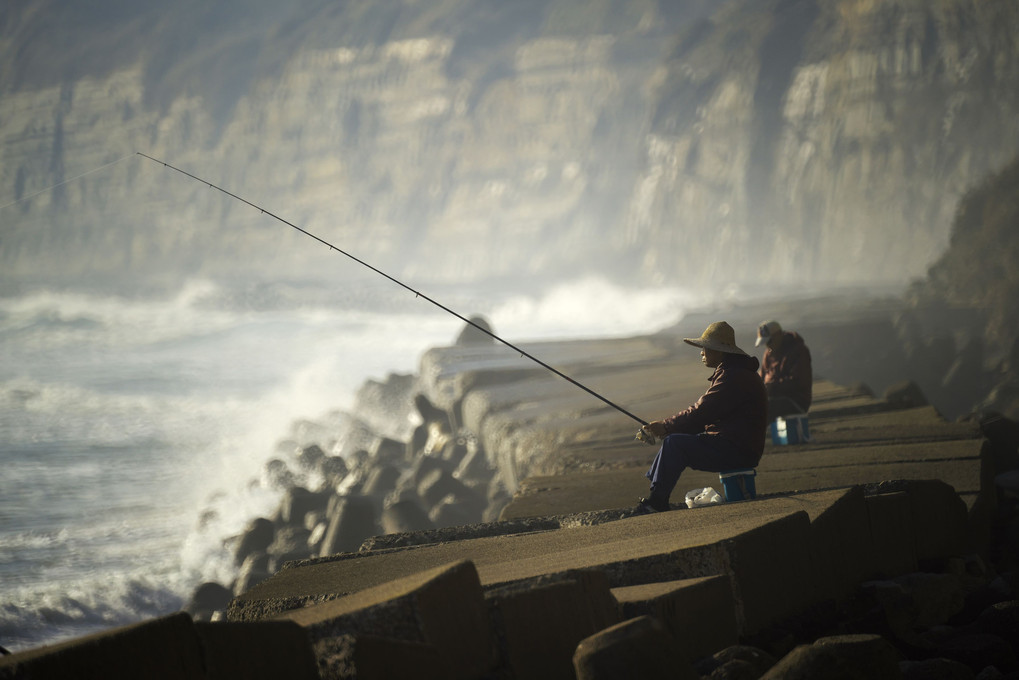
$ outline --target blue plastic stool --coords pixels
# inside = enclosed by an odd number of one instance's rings
[[[720,472],[719,478],[723,488],[723,494],[726,502],[747,500],[756,498],[756,485],[755,480],[756,472],[755,468],[747,468]]]

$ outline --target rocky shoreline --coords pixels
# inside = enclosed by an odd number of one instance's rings
[[[184,609],[201,621],[222,615],[229,600],[274,573],[288,561],[357,551],[361,546],[410,545],[454,527],[487,523],[488,531],[510,533],[515,529],[497,520],[526,477],[561,473],[568,464],[565,452],[577,437],[567,430],[559,441],[537,441],[516,431],[534,415],[512,410],[509,426],[497,427],[499,406],[483,388],[493,387],[508,403],[522,398],[512,390],[564,391],[570,400],[587,401],[576,407],[578,420],[588,413],[604,416],[604,406],[467,324],[451,346],[425,352],[418,375],[389,375],[384,381],[368,380],[358,391],[351,414],[337,414],[334,420],[296,422],[290,437],[277,444],[278,456],[265,463],[262,482],[283,492],[273,516],[254,518],[243,534],[230,540],[238,575],[232,584],[203,583]],[[656,368],[664,361],[675,362],[679,337],[698,334],[700,326],[719,313],[733,320],[743,332],[745,346],[752,347],[753,320],[764,314],[786,320],[812,340],[816,367],[824,376],[872,396],[877,389],[903,406],[929,404],[927,394],[936,396],[939,411],[954,418],[1003,392],[989,389],[993,371],[972,370],[982,358],[974,335],[954,337],[928,333],[937,311],[907,309],[899,299],[845,297],[775,302],[689,314],[678,326],[653,336],[615,341],[540,342],[533,350],[556,365],[569,364],[579,374],[608,355],[618,363],[620,353],[631,352],[630,371],[644,362]],[[950,317],[961,327],[971,327],[975,311],[953,310]],[[698,391],[679,392],[667,399],[674,404],[694,399]],[[635,426],[623,418],[610,421],[625,433]],[[552,410],[551,417],[565,422],[570,414]],[[542,460],[541,450],[554,450],[550,460]],[[477,317],[471,321],[490,329],[487,320]],[[867,336],[873,344],[861,347],[858,339]],[[822,309],[824,322],[812,321]]]
[[[207,656],[230,647],[232,667],[263,657],[251,646],[262,626],[274,621],[271,645],[287,647],[246,677],[402,677],[368,670],[381,661],[421,677],[507,678],[528,677],[622,678],[619,664],[639,675],[722,679],[830,677],[817,669],[843,668],[845,678],[1019,678],[1014,650],[1019,610],[1019,499],[1012,471],[1019,467],[1017,423],[993,413],[951,423],[930,406],[917,382],[899,381],[888,369],[909,364],[886,305],[834,314],[829,303],[827,324],[804,333],[817,349],[813,440],[807,448],[770,447],[761,466],[758,500],[635,518],[631,504],[651,451],[632,442],[635,426],[626,416],[469,332],[422,357],[420,373],[367,382],[358,393],[355,415],[298,424],[263,471],[263,480],[283,492],[273,516],[258,518],[230,544],[239,575],[232,584],[203,583],[180,615],[100,637],[150,635],[156,625],[185,626]],[[658,414],[701,393],[704,374],[680,339],[700,332],[705,317],[694,314],[678,327],[650,337],[538,344],[534,352],[640,413]],[[773,312],[803,329],[813,310],[806,304]],[[720,313],[752,333],[751,311],[732,308]],[[29,665],[59,656],[44,649],[19,657]],[[683,477],[687,486],[717,484],[717,479],[695,473]],[[569,625],[548,627],[572,607],[579,607]],[[858,351],[861,332],[881,352]],[[860,378],[851,388],[830,381],[846,374]],[[450,615],[475,621],[467,631],[453,620],[437,623]],[[479,648],[491,634],[495,652],[478,655]],[[73,642],[60,649],[81,652],[90,646]],[[868,381],[884,389],[884,398],[875,398]],[[286,672],[280,671],[279,655],[290,654]],[[413,619],[426,628],[400,632]],[[442,609],[455,600],[460,614]]]

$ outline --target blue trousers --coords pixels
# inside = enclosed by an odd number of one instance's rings
[[[651,482],[651,500],[666,504],[683,471],[688,468],[702,471],[719,472],[747,467],[754,467],[757,463],[743,451],[718,435],[702,434],[693,435],[685,434],[672,434],[666,436],[646,476]]]

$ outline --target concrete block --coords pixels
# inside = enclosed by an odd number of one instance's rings
[[[903,677],[899,665],[901,655],[888,641],[877,635],[858,634],[821,638],[811,645],[799,645],[762,676],[760,680],[806,680],[812,678],[835,677],[851,680],[897,680]]]
[[[647,615],[628,620],[597,633],[581,641],[572,657],[576,680],[616,680],[620,678],[670,678],[676,680],[697,680],[699,675],[682,654],[672,643],[671,637],[658,619]]]
[[[323,680],[391,680],[397,678],[413,678],[417,680],[445,680],[451,676],[445,659],[433,645],[367,635],[341,635],[320,640],[313,647],[319,663],[319,677]]]
[[[945,558],[967,554],[970,550],[968,535],[968,509],[953,487],[941,480],[911,480],[904,483],[910,502],[912,517],[914,541],[918,562],[941,560]]]
[[[865,579],[881,579],[918,571],[915,545],[913,539],[911,506],[908,496],[905,492],[889,493],[866,496],[866,503],[873,547],[867,553],[868,561],[864,575]]]
[[[317,605],[286,613],[282,618],[296,622],[306,629],[317,651],[323,649],[322,643],[342,636],[390,638],[434,646],[447,668],[449,678],[473,679],[486,673],[495,665],[494,646],[489,627],[484,597],[475,567],[470,561],[461,561],[408,576]]]
[[[327,556],[339,553],[356,552],[364,540],[378,532],[374,503],[371,498],[364,496],[349,496],[340,499],[330,516],[328,528],[321,547],[321,556]]]
[[[854,487],[812,520],[810,531],[810,545],[817,585],[817,596],[822,600],[844,601],[851,596],[864,579],[869,567],[869,556],[873,545],[866,501],[862,487]]]
[[[647,615],[660,620],[689,660],[696,660],[738,643],[737,623],[730,576],[725,575],[712,576],[616,588],[612,590],[625,620]]]
[[[486,594],[492,630],[497,641],[501,668],[506,669],[511,677],[535,679],[556,679],[573,680],[573,654],[581,640],[619,621],[618,608],[604,573],[596,570],[579,570],[573,572],[530,579],[491,589]]]
[[[816,601],[817,589],[810,551],[810,522],[807,513],[801,511],[780,518],[735,537],[718,542],[714,547],[724,553],[725,572],[731,577],[740,635],[755,633],[771,625],[803,612]]]
[[[133,680],[140,678],[155,680],[202,680],[206,678],[200,641],[190,616],[183,612],[53,645],[35,648],[0,658],[0,678],[40,680],[70,678],[78,680]]]
[[[244,678],[248,680],[275,680],[283,677],[293,680],[318,680],[320,676],[307,632],[295,623],[287,621],[265,621],[250,623],[215,622],[194,624],[203,646],[208,680],[230,680],[234,678]]]

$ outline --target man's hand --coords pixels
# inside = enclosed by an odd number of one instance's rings
[[[644,428],[656,437],[659,438],[663,437],[666,433],[666,427],[663,421],[653,421],[644,426]]]
[[[666,429],[664,424],[660,421],[654,421],[641,427],[635,438],[645,443],[652,445],[656,444],[656,438],[660,439],[665,433]]]

